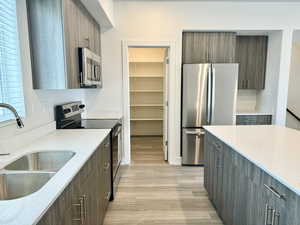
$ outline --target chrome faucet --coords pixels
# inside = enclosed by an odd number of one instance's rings
[[[0,103],[0,108],[3,107],[1,108],[5,108],[11,111],[14,115],[15,116],[18,128],[23,128],[24,126],[23,122],[21,118],[18,114],[15,108],[12,106],[8,104],[2,103]]]

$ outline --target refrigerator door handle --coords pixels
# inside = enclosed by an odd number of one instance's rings
[[[210,114],[211,112],[210,119],[210,124],[211,126],[213,119],[214,121],[213,114],[214,116],[215,100],[215,79],[216,71],[214,67],[212,65],[211,81],[211,99]]]
[[[211,96],[212,96],[211,93],[212,92],[211,87],[212,87],[211,66],[208,68],[207,75],[207,104],[206,117],[208,125],[212,124],[211,123],[211,99],[212,101]]]
[[[184,132],[188,135],[196,135],[201,136],[199,135],[203,135],[206,133],[203,131],[186,131]]]

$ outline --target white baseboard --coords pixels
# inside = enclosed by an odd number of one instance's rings
[[[172,160],[169,160],[169,164],[172,165],[181,165],[182,160],[182,156],[181,158],[180,156]]]

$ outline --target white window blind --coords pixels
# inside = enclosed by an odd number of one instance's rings
[[[19,43],[17,25],[16,2],[18,0],[0,0],[0,102],[10,104],[15,107],[18,112],[20,116],[25,116],[25,112],[23,90],[21,69],[20,64]],[[14,118],[12,113],[6,109],[0,108],[0,122],[12,119]]]

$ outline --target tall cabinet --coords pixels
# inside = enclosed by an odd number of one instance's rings
[[[165,49],[161,48],[129,48],[129,58],[130,100],[131,122],[131,136],[163,136],[164,105],[164,86],[166,65],[165,58]]]

